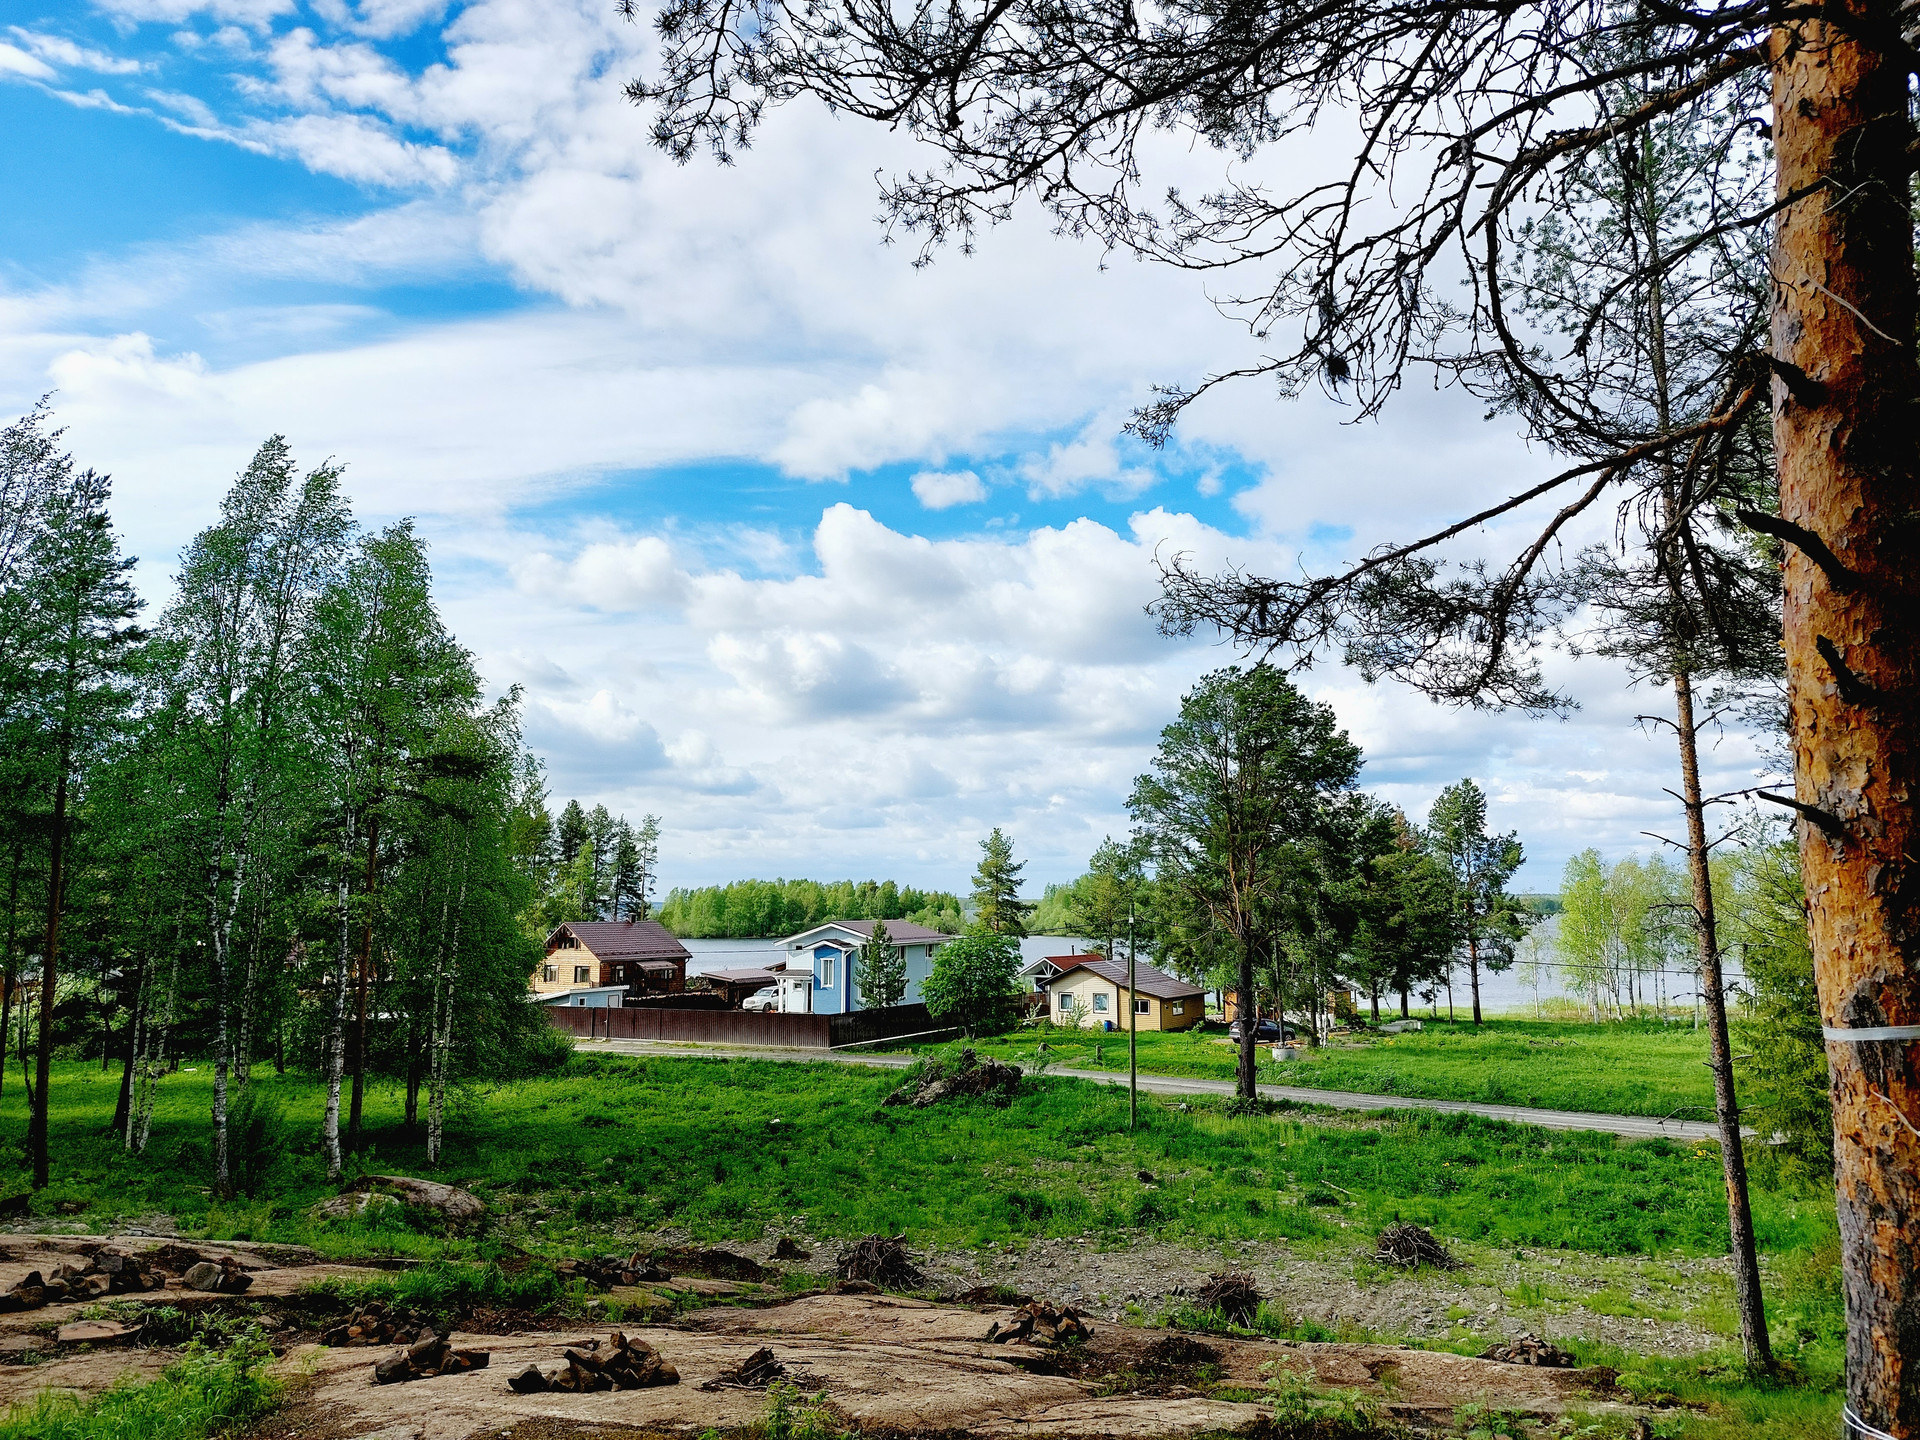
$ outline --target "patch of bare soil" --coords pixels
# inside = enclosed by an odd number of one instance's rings
[[[1292,1370],[1315,1385],[1353,1389],[1376,1400],[1384,1415],[1409,1422],[1450,1424],[1458,1406],[1478,1403],[1550,1418],[1570,1409],[1607,1410],[1606,1373],[1544,1369],[1386,1346],[1302,1345],[1208,1337],[1202,1349],[1168,1345],[1167,1334],[1134,1326],[1100,1326],[1086,1344],[1060,1348],[987,1342],[988,1329],[1013,1317],[1009,1309],[944,1305],[893,1296],[825,1294],[766,1309],[715,1308],[694,1313],[683,1324],[627,1331],[677,1368],[682,1383],[653,1389],[575,1394],[513,1393],[505,1378],[612,1335],[582,1328],[503,1336],[455,1335],[452,1344],[491,1352],[488,1368],[377,1387],[368,1352],[301,1346],[281,1363],[310,1376],[295,1404],[263,1434],[312,1440],[479,1440],[480,1436],[545,1437],[743,1430],[763,1417],[767,1397],[756,1388],[706,1384],[733,1373],[763,1350],[806,1392],[823,1394],[837,1415],[864,1432],[1001,1436],[1171,1437],[1255,1431],[1267,1412],[1241,1397],[1261,1389],[1270,1364]],[[1128,1385],[1130,1377],[1156,1375],[1157,1384]]]

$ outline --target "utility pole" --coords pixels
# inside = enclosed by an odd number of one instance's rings
[[[1130,897],[1128,924],[1128,985],[1130,1010],[1129,1019],[1129,1130],[1135,1129],[1137,1118],[1137,1025],[1139,1009],[1136,982],[1137,971],[1134,938],[1134,904]]]

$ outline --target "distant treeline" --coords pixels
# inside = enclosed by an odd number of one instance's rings
[[[688,938],[749,938],[785,936],[827,921],[850,919],[901,919],[954,934],[965,928],[961,903],[957,895],[898,886],[894,881],[828,882],[777,879],[736,881],[725,885],[671,890],[656,917],[675,935]]]

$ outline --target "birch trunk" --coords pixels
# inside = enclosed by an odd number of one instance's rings
[[[1773,355],[1810,379],[1797,400],[1776,377],[1773,400],[1781,517],[1791,529],[1785,569],[1785,638],[1802,866],[1829,1064],[1848,1341],[1848,1423],[1907,1439],[1920,1435],[1920,1045],[1920,1030],[1875,1031],[1920,1025],[1920,849],[1914,810],[1920,767],[1915,731],[1920,564],[1914,529],[1917,395],[1908,62],[1873,43],[1902,29],[1902,10],[1886,0],[1837,0],[1822,19],[1775,31],[1771,59],[1779,194],[1820,187],[1783,209],[1774,256]]]
[[[339,962],[327,1046],[327,1097],[322,1136],[329,1180],[337,1180],[342,1172],[342,1151],[340,1135],[340,1105],[346,1046],[345,1023],[351,964],[351,928],[348,884],[343,877],[338,888],[339,926]]]
[[[458,972],[459,937],[467,887],[467,850],[463,843],[459,894],[454,909],[452,927],[437,983],[433,1016],[433,1044],[430,1085],[427,1156],[429,1164],[438,1163],[443,1143],[446,1082],[451,1048],[454,990]]]

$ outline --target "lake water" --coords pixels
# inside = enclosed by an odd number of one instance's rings
[[[770,965],[785,959],[777,939],[689,939],[682,942],[691,954],[687,969],[689,977],[718,969],[736,969]],[[1537,996],[1534,984],[1515,970],[1500,974],[1484,973],[1481,980],[1482,1010],[1491,1013],[1525,1013],[1531,1009]],[[1065,937],[1039,936],[1021,940],[1022,962],[1081,951],[1086,941]],[[1676,969],[1668,973],[1665,982],[1671,1005],[1690,1006],[1695,985],[1693,973]],[[1545,1000],[1571,998],[1571,994],[1556,966],[1547,965],[1539,979],[1538,998]],[[1453,996],[1456,1014],[1471,1012],[1471,990],[1463,968],[1455,977]],[[1726,977],[1737,986],[1742,980],[1740,968],[1729,959]],[[1433,1009],[1415,997],[1415,1014],[1432,1015]],[[1397,997],[1383,997],[1383,1012],[1391,1008],[1397,1012]],[[1441,1015],[1447,1010],[1444,991],[1437,1000]]]

